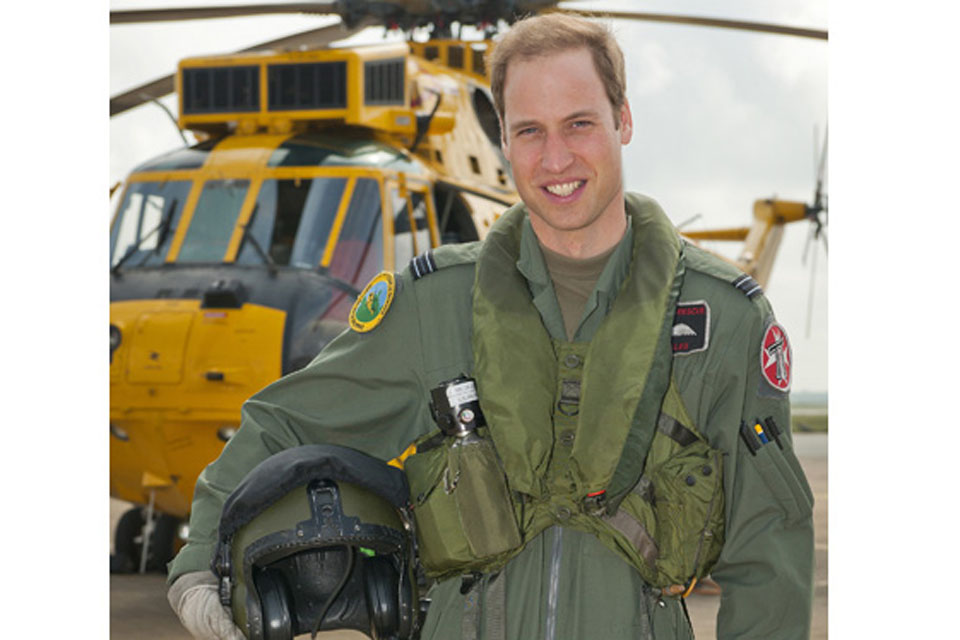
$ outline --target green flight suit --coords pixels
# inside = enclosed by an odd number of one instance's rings
[[[809,636],[813,564],[812,495],[791,447],[788,395],[770,386],[761,374],[761,340],[773,317],[762,294],[749,297],[732,284],[739,272],[698,249],[685,246],[685,274],[679,300],[708,305],[709,337],[701,349],[673,356],[672,379],[693,422],[714,448],[724,451],[725,545],[711,575],[723,586],[717,638],[801,639]],[[185,572],[209,569],[222,504],[235,485],[261,460],[286,448],[318,441],[352,447],[387,460],[397,457],[414,439],[437,430],[428,410],[429,391],[443,381],[474,371],[470,335],[475,260],[479,244],[436,250],[437,271],[416,280],[409,267],[399,274],[395,299],[381,324],[369,333],[346,332],[330,343],[310,365],[263,389],[244,405],[242,427],[198,480],[190,523],[190,540],[170,566],[170,582]],[[534,538],[505,567],[500,577],[506,600],[506,637],[511,639],[654,638],[658,640],[692,638],[692,632],[679,599],[659,597],[640,574],[593,535],[568,527],[552,526]],[[529,223],[525,220],[517,268],[528,282],[533,302],[551,339],[566,341],[561,313],[541,254]],[[635,225],[631,226],[600,276],[573,341],[588,342],[601,326],[632,266],[630,248]],[[436,583],[428,595],[432,601],[421,637],[427,640],[463,637],[475,620],[464,612],[474,606],[461,591],[461,581],[455,578]],[[781,449],[772,441],[752,454],[738,433],[742,420],[751,423],[769,417],[782,427]],[[633,217],[638,209],[663,217],[655,203],[641,196],[627,195],[627,210]],[[479,639],[488,635],[486,578],[479,587]],[[435,332],[439,318],[457,330]],[[577,437],[589,437],[589,425],[577,430]],[[570,445],[558,439],[554,447]]]

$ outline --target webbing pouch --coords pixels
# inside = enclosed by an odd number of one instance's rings
[[[632,563],[650,584],[660,588],[688,584],[692,578],[707,575],[718,558],[723,544],[724,528],[724,508],[722,452],[711,447],[698,431],[661,412],[642,478],[623,501],[615,514],[603,517],[605,521],[618,532],[618,546],[629,555]]]
[[[462,439],[446,437],[440,445],[407,458],[404,465],[411,493],[421,563],[427,575],[436,578],[474,570],[488,571],[497,568],[521,546],[522,539],[505,473],[491,441],[474,434]]]

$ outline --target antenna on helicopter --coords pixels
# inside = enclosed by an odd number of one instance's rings
[[[681,230],[685,227],[691,224],[697,220],[703,217],[702,213],[698,213],[693,216],[685,220],[676,226],[677,230]]]
[[[180,128],[177,119],[166,105],[163,104],[158,98],[142,92],[139,95],[145,100],[152,102],[162,109],[172,123],[184,144],[185,147],[189,147],[190,144],[183,132]]]

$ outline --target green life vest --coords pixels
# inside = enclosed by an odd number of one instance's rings
[[[694,427],[671,381],[671,332],[684,272],[682,244],[668,219],[652,201],[628,194],[627,207],[633,226],[632,267],[605,319],[590,343],[575,343],[551,339],[530,296],[526,280],[516,269],[525,210],[521,205],[506,212],[485,239],[477,259],[473,295],[472,341],[475,379],[488,426],[470,446],[424,437],[417,451],[433,446],[430,452],[408,458],[406,466],[416,513],[421,560],[430,575],[443,576],[466,571],[495,571],[523,548],[523,543],[554,524],[590,532],[633,565],[650,584],[663,587],[685,584],[708,571],[722,544],[723,514],[720,458]]]

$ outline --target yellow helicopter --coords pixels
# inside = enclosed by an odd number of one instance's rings
[[[496,40],[452,38],[451,24],[479,24],[489,37],[520,14],[556,7],[545,1],[413,0],[377,3],[352,1],[111,12],[112,23],[300,12],[338,14],[342,22],[226,55],[186,58],[179,63],[176,74],[111,98],[111,116],[177,90],[179,129],[192,131],[200,142],[138,165],[124,181],[110,231],[110,495],[135,504],[117,523],[113,570],[159,570],[173,553],[199,471],[217,455],[239,425],[241,402],[266,384],[308,363],[346,324],[348,312],[362,285],[381,269],[402,269],[414,256],[438,244],[480,239],[501,210],[519,199],[499,146],[499,129],[486,78],[485,56]],[[819,221],[823,206],[818,195],[813,205],[777,200],[757,201],[752,228],[687,233],[692,239],[744,241],[738,264],[766,283],[784,224],[805,219]],[[372,23],[408,31],[429,25],[434,29],[429,40],[337,48],[328,45]],[[610,17],[700,24],[823,39],[827,33],[771,24],[609,11]]]

